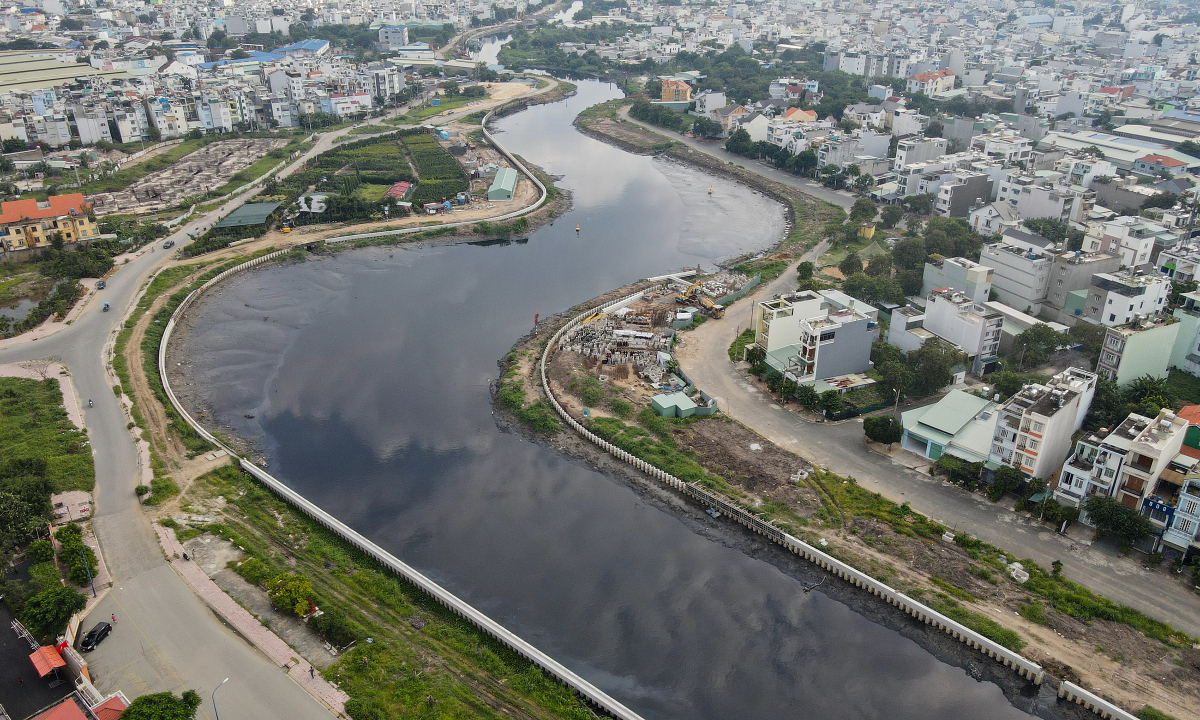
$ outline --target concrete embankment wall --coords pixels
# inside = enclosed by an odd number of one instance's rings
[[[238,460],[241,468],[249,473],[291,505],[416,587],[450,610],[570,688],[598,709],[620,720],[642,720],[640,716],[581,677],[440,586],[314,504],[260,468],[249,462],[209,432],[191,416],[173,392],[166,370],[166,350],[177,321],[206,291],[230,276],[265,263],[291,251],[281,250],[254,259],[218,274],[187,296],[168,321],[159,347],[158,368],[165,392],[174,408],[197,433]]]
[[[1044,679],[1044,670],[1038,665],[827,554],[790,535],[745,509],[692,483],[685,482],[597,436],[568,414],[552,394],[546,373],[546,363],[550,353],[554,351],[561,336],[578,325],[580,321],[595,312],[611,312],[642,297],[643,292],[637,292],[617,302],[582,313],[559,329],[546,345],[539,366],[543,391],[558,413],[569,426],[586,439],[614,456],[693,499],[718,510],[745,527],[778,543],[790,551],[897,607],[923,623],[936,627],[973,648],[1011,668],[1023,677],[1039,685]]]

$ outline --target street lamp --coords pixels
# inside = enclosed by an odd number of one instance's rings
[[[217,690],[227,682],[228,682],[229,678],[225,678],[212,692],[210,698],[213,704],[214,714],[217,720],[219,720],[219,714],[215,701],[215,694]]]

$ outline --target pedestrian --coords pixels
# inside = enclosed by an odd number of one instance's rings
[[[117,624],[117,618],[115,614],[115,613],[111,615],[111,619],[113,624]]]
[[[314,678],[315,680],[315,670],[311,665],[310,667],[310,678]]]
[[[17,681],[19,686],[23,686],[23,678],[18,678]]]

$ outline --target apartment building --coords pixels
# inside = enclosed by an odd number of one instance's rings
[[[1012,131],[1000,131],[991,133],[980,134],[972,138],[969,149],[991,156],[1001,157],[1006,163],[1015,163],[1019,161],[1029,161],[1032,151],[1032,141]]]
[[[906,306],[892,311],[887,338],[888,343],[906,353],[916,350],[927,340],[936,336],[924,328],[925,312],[911,306]]]
[[[1136,216],[1123,216],[1104,223],[1101,238],[1101,251],[1121,256],[1124,265],[1137,268],[1153,261],[1152,253],[1156,240],[1168,246],[1174,246],[1178,236],[1160,225],[1148,222],[1143,218]]]
[[[44,201],[28,199],[0,203],[0,246],[7,252],[49,247],[56,236],[60,236],[65,243],[72,243],[93,238],[99,235],[97,225],[88,215],[89,207],[81,193],[53,196]]]
[[[1126,456],[1133,442],[1151,421],[1146,417],[1131,413],[1119,426],[1107,431],[1103,430],[1086,435],[1077,442],[1073,453],[1063,465],[1059,481],[1053,492],[1055,500],[1063,505],[1077,507],[1085,500],[1094,495],[1108,497],[1113,495]]]
[[[1006,202],[1017,211],[1022,218],[1045,218],[1066,222],[1084,222],[1095,205],[1096,193],[1080,186],[1070,186],[1055,184],[1039,173],[1014,172],[1008,175],[1000,184],[997,193],[997,202]],[[1055,177],[1059,173],[1050,173]]]
[[[955,81],[955,74],[947,68],[933,72],[919,73],[907,79],[907,91],[911,93],[923,93],[929,96],[954,89]]]
[[[1045,300],[1050,286],[1051,274],[1054,264],[1054,254],[1036,246],[1020,247],[1004,242],[985,244],[981,253],[979,264],[993,269],[993,289],[999,302],[1019,310],[1036,314]]]
[[[1160,274],[1172,279],[1184,282],[1196,279],[1200,265],[1200,245],[1191,242],[1163,249],[1159,254],[1155,264]]]
[[[1177,322],[1178,328],[1174,345],[1171,353],[1170,366],[1200,377],[1200,292],[1183,293],[1183,305],[1173,311],[1173,317]]]
[[[923,325],[924,329],[945,340],[967,355],[972,374],[980,375],[989,372],[998,357],[1003,324],[1003,318],[999,313],[992,311],[960,292],[949,289],[938,289],[930,294]]]
[[[1149,549],[1155,551],[1162,535],[1173,520],[1174,506],[1184,485],[1184,478],[1190,467],[1194,467],[1197,460],[1180,454],[1189,424],[1169,410],[1163,409],[1156,418],[1148,423],[1133,441],[1123,464],[1114,496],[1124,505],[1147,516],[1156,533]]]
[[[938,189],[935,204],[935,212],[945,217],[968,217],[971,209],[989,200],[992,194],[993,181],[987,173],[964,170],[952,173],[951,177],[944,180]]]
[[[945,138],[908,138],[898,141],[893,165],[894,169],[901,169],[913,164],[935,160],[947,154],[948,142]]]
[[[1083,316],[1090,322],[1110,326],[1122,325],[1149,315],[1164,311],[1171,288],[1171,280],[1158,275],[1144,275],[1131,270],[1114,273],[1098,273],[1093,276],[1087,297]]]
[[[875,312],[868,307],[856,308],[853,299],[845,308],[814,291],[801,291],[758,303],[754,308],[753,323],[756,344],[766,350],[767,364],[798,383],[809,383],[849,374],[865,372],[870,366],[870,351],[876,325]]]
[[[1151,316],[1119,326],[1109,327],[1102,342],[1101,352],[1097,365],[1097,373],[1115,382],[1119,387],[1125,387],[1134,380],[1145,375],[1157,378],[1165,378],[1181,325],[1180,321],[1172,317]]]
[[[1043,479],[1060,469],[1072,449],[1072,435],[1080,428],[1091,404],[1097,381],[1096,374],[1071,367],[1053,377],[1048,383],[1027,385],[998,407],[989,460],[1013,467],[1034,478]]]
[[[1057,309],[1063,310],[1065,315],[1075,317],[1082,317],[1086,308],[1088,292],[1091,287],[1093,278],[1096,274],[1117,272],[1122,264],[1119,257],[1105,253],[1076,251],[1059,253],[1055,256],[1046,298],[1048,304]]]
[[[993,269],[979,264],[965,258],[953,257],[934,261],[924,264],[922,296],[928,297],[935,289],[948,288],[955,290],[967,296],[971,301],[981,304],[989,300],[992,287]]]
[[[1182,557],[1200,552],[1200,473],[1194,467],[1186,477],[1173,503],[1173,512],[1170,522],[1162,533],[1160,551],[1166,557]]]

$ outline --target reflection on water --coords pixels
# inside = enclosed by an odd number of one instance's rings
[[[488,394],[498,358],[530,327],[535,313],[549,314],[635,279],[768,247],[785,231],[782,207],[750,190],[659,160],[627,154],[577,133],[569,123],[579,109],[616,95],[611,86],[587,81],[570,101],[530,109],[500,121],[501,142],[556,176],[575,201],[571,211],[522,242],[480,243],[417,249],[367,249],[245,274],[218,287],[199,311],[184,348],[195,363],[195,381],[222,422],[261,441],[276,476],[648,718],[729,720],[789,717],[947,720],[1022,717],[992,684],[976,682],[904,638],[817,592],[805,595],[796,579],[698,532],[699,522],[648,502],[630,487],[554,450],[497,429]]]
[[[498,54],[502,46],[511,40],[511,35],[505,34],[491,36],[484,38],[482,45],[477,51],[473,51],[470,56],[472,61],[479,62],[483,62],[489,65],[498,64]]]

